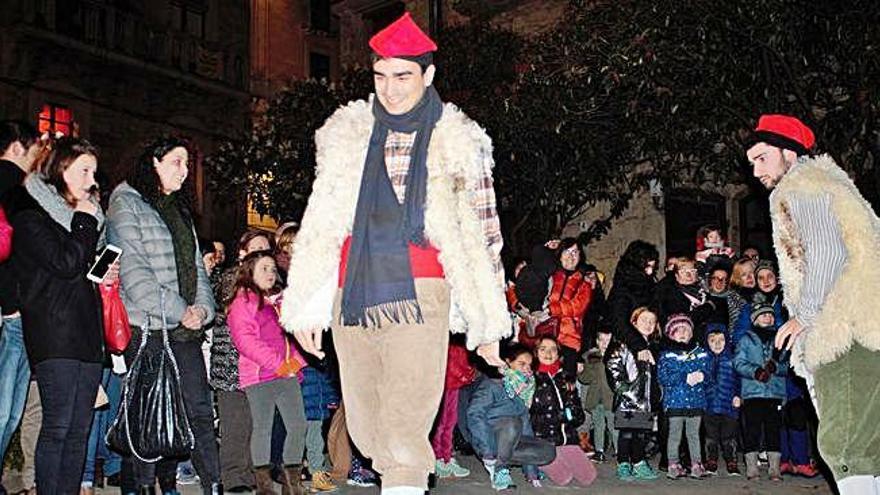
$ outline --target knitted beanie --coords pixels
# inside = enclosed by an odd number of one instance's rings
[[[756,277],[760,271],[765,270],[769,270],[776,275],[777,273],[776,269],[772,261],[768,260],[760,260],[757,265],[755,271]]]
[[[758,317],[762,314],[768,313],[775,316],[775,309],[771,303],[764,301],[759,301],[752,304],[751,319],[752,325],[756,324]]]
[[[667,337],[672,338],[676,332],[685,328],[693,331],[693,321],[685,314],[675,314],[670,317],[667,322],[665,327],[664,332]]]

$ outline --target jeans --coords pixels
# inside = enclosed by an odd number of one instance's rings
[[[116,474],[121,470],[121,455],[109,449],[105,440],[105,436],[117,413],[121,397],[121,378],[108,368],[102,371],[102,383],[110,404],[104,406],[100,409],[94,411],[93,419],[88,442],[88,447],[85,467],[83,473],[83,483],[95,483],[95,463],[98,458],[104,460],[104,473],[108,476]]]
[[[667,456],[669,465],[679,464],[679,449],[682,433],[686,433],[687,441],[692,465],[701,462],[700,433],[701,416],[669,416],[669,433],[667,441]]]
[[[522,465],[525,476],[528,480],[538,479],[537,466],[543,466],[553,461],[556,455],[556,448],[551,442],[531,436],[523,435],[523,423],[520,417],[501,417],[492,422],[494,436],[490,438],[490,442],[494,441],[495,458],[497,467],[505,467],[512,464]]]
[[[328,467],[324,456],[325,444],[323,433],[323,420],[308,420],[306,434],[306,453],[308,461],[308,466],[311,473],[319,471],[327,471]]]
[[[300,386],[296,378],[281,378],[251,386],[245,389],[252,417],[251,456],[254,467],[269,466],[272,428],[276,407],[282,416],[287,434],[284,442],[283,461],[284,465],[298,465],[302,463],[305,446],[306,424],[303,399]]]
[[[0,335],[0,461],[4,457],[14,432],[18,427],[25,405],[30,377],[30,369],[24,345],[21,317],[3,319],[3,329]]]
[[[186,412],[195,441],[192,453],[192,462],[200,478],[203,489],[208,492],[212,483],[220,483],[219,452],[213,425],[213,406],[200,341],[178,342],[172,341],[170,346],[179,368],[181,390]],[[125,460],[132,464],[132,470],[137,486],[153,485],[158,476],[156,463],[146,463],[132,457]],[[156,339],[156,343],[148,343],[148,349],[151,345],[160,345],[161,337],[157,333],[149,338]],[[126,361],[129,366],[134,357],[133,353],[126,353]],[[176,463],[174,463],[174,471],[176,476]]]
[[[35,455],[36,481],[40,495],[71,494],[79,492],[86,453],[89,430],[102,367],[100,363],[87,363],[71,359],[48,359],[36,365],[35,370],[43,411],[43,418]]]

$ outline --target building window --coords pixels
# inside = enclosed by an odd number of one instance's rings
[[[329,32],[331,27],[331,15],[330,0],[310,0],[310,8],[309,12],[310,16],[310,29],[315,30]]]
[[[38,118],[39,124],[39,133],[50,132],[59,132],[67,136],[71,135],[73,128],[73,113],[69,108],[52,104],[44,104]]]
[[[325,79],[329,80],[330,76],[330,57],[324,54],[313,52],[311,52],[309,58],[309,67],[310,77],[318,80]]]
[[[186,33],[197,38],[205,38],[205,14],[204,10],[185,3],[172,3],[172,15],[173,25],[175,30]]]

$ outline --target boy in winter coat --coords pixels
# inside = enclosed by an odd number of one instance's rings
[[[700,478],[706,474],[702,464],[699,434],[702,416],[706,408],[705,379],[709,369],[709,353],[693,339],[693,323],[690,318],[682,314],[677,314],[670,317],[665,328],[666,340],[662,349],[658,366],[658,377],[663,390],[663,405],[668,423],[668,435],[667,446],[668,466],[667,477],[671,479],[682,477],[687,473],[679,461],[679,449],[682,434],[686,432],[691,461],[690,477]]]
[[[734,366],[741,379],[742,413],[744,417],[743,444],[744,448],[748,479],[753,480],[759,477],[757,456],[761,448],[761,440],[763,436],[763,450],[767,450],[770,480],[781,481],[780,460],[780,431],[782,420],[781,409],[786,396],[786,384],[785,377],[788,371],[788,353],[782,353],[773,346],[776,332],[774,308],[770,304],[759,300],[752,305],[752,328],[738,344],[734,361]]]
[[[734,357],[726,335],[726,326],[710,324],[707,330],[707,346],[710,351],[708,371],[705,382],[707,409],[703,420],[704,424],[707,459],[705,468],[709,474],[715,474],[718,467],[719,445],[726,463],[728,476],[736,476],[740,474],[737,464],[736,451],[739,411],[741,405],[739,377],[736,372],[733,361]]]
[[[325,441],[322,433],[324,421],[331,417],[331,411],[338,409],[340,401],[339,393],[325,368],[325,363],[309,358],[309,365],[301,370],[302,378],[301,386],[307,423],[306,434],[306,450],[309,470],[312,478],[312,491],[334,491],[336,487],[329,472],[329,467],[324,457]]]
[[[614,415],[613,406],[614,394],[607,380],[606,370],[604,359],[611,340],[611,332],[609,328],[601,328],[597,337],[597,348],[591,349],[584,354],[586,363],[583,371],[578,377],[579,382],[584,386],[585,392],[583,400],[584,410],[589,412],[592,422],[595,450],[593,461],[601,463],[605,461],[605,439],[606,431],[611,434],[612,445],[617,453],[617,437],[614,424]],[[590,428],[589,421],[585,424],[579,435],[587,435]],[[582,440],[581,445],[585,445]]]

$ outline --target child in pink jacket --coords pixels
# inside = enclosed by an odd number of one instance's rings
[[[259,251],[247,255],[242,261],[234,288],[235,297],[229,306],[227,320],[232,339],[239,352],[239,382],[247,397],[252,418],[251,453],[257,484],[257,493],[273,493],[273,482],[270,472],[270,453],[272,422],[277,407],[287,432],[283,454],[284,469],[283,486],[285,493],[305,493],[301,480],[302,462],[305,445],[306,421],[301,390],[296,374],[304,363],[280,326],[276,309],[267,298],[277,279],[275,261],[270,251]]]

